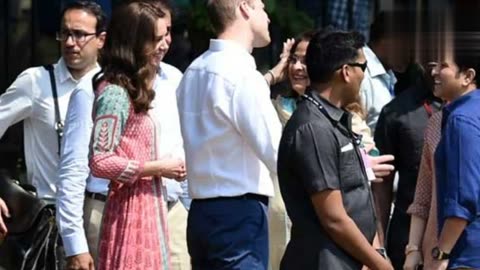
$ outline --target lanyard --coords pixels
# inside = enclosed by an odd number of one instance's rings
[[[304,94],[303,93],[302,98],[311,102],[323,113],[326,117],[330,119],[330,118],[327,111],[325,109],[318,101],[314,99],[310,96],[306,94]]]
[[[331,122],[335,127],[336,123],[330,116],[326,110],[323,105],[322,105],[316,100],[310,96],[306,94],[304,94],[303,93],[302,98],[314,104]],[[361,136],[358,136],[354,134],[354,133],[350,131],[346,132],[342,132],[341,128],[340,131],[341,132],[348,136],[346,137],[352,137],[354,140],[354,142],[358,147],[361,143]]]

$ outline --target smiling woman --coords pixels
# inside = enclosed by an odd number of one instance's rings
[[[166,215],[166,201],[164,197],[162,177],[177,179],[185,179],[185,167],[183,161],[172,157],[159,158],[157,126],[150,109],[154,95],[153,84],[158,66],[158,62],[168,34],[167,23],[164,12],[152,3],[136,1],[121,5],[114,11],[108,31],[101,65],[104,75],[94,82],[97,96],[94,106],[94,123],[91,148],[90,166],[92,175],[110,180],[110,190],[104,210],[99,244],[98,269],[146,269],[155,270],[170,269],[170,254]]]
[[[298,97],[304,93],[310,83],[305,64],[305,57],[307,48],[310,40],[317,31],[309,31],[302,34],[294,40],[293,44],[288,41],[284,44],[284,52],[282,53],[280,62],[271,70],[265,75],[265,78],[270,85],[280,82],[287,79],[291,88],[287,94],[278,96],[273,102],[283,126],[284,126],[296,108],[296,104]]]

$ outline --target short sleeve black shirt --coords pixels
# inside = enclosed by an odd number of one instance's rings
[[[413,87],[406,90],[394,99],[383,108],[376,127],[374,139],[377,147],[382,154],[390,154],[395,156],[394,165],[399,174],[399,180],[395,203],[395,208],[405,214],[414,197],[424,140],[424,132],[430,115],[439,111],[441,104],[434,99],[432,94],[427,93],[423,84],[418,84]]]
[[[292,228],[291,239],[283,259],[281,269],[360,269],[362,265],[333,242],[324,230],[311,202],[310,195],[326,190],[338,190],[342,192],[344,208],[368,240],[372,243],[376,230],[375,219],[371,195],[369,186],[358,147],[360,140],[351,130],[351,115],[347,112],[334,106],[322,98],[315,91],[308,91],[309,95],[324,108],[323,113],[314,102],[305,99],[300,102],[296,110],[285,127],[280,144],[278,162],[278,173],[281,192],[289,215],[292,221]]]

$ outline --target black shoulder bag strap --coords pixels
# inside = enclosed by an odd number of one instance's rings
[[[44,67],[49,73],[50,80],[52,93],[54,102],[55,110],[55,130],[57,134],[58,150],[58,154],[60,154],[61,140],[61,139],[63,135],[63,123],[61,119],[58,101],[58,96],[56,84],[55,80],[54,69],[53,65],[49,64],[50,65],[45,65]]]

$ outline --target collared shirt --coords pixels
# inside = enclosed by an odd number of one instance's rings
[[[72,94],[65,123],[64,135],[62,143],[61,159],[59,168],[57,185],[58,189],[57,196],[57,222],[64,246],[66,255],[70,256],[88,252],[88,247],[83,226],[83,206],[85,189],[91,192],[107,194],[109,188],[108,186],[110,181],[91,176],[88,164],[89,147],[93,125],[91,114],[95,97],[91,80],[79,84]],[[156,97],[152,103],[153,109],[152,113],[156,116],[160,131],[160,153],[164,156],[173,156],[184,159],[183,144],[181,137],[178,116],[175,91],[181,76],[181,72],[169,65],[161,62],[161,72],[155,82]],[[163,178],[173,184],[167,185],[168,198],[177,201],[185,192],[181,185],[174,180]],[[187,197],[183,201],[188,208]]]
[[[196,59],[186,71],[177,92],[181,128],[184,141],[190,194],[192,198],[210,198],[222,196],[235,196],[251,193],[273,196],[273,186],[269,171],[276,172],[276,161],[278,145],[282,128],[275,110],[270,99],[270,90],[262,75],[257,71],[254,59],[248,51],[233,41],[219,40],[211,40],[209,50]]]
[[[375,133],[375,142],[381,154],[390,154],[395,156],[394,164],[395,168],[399,173],[399,178],[398,189],[396,193],[395,207],[404,213],[412,202],[414,197],[424,140],[424,132],[430,115],[440,110],[441,103],[433,100],[433,95],[426,92],[424,84],[419,84],[403,92],[384,107],[381,112],[377,125]]]
[[[157,124],[160,128],[162,137],[160,143],[160,149],[159,153],[169,153],[184,159],[183,142],[180,131],[176,98],[176,90],[182,78],[182,73],[176,68],[163,62],[160,65],[159,74],[154,85],[154,89],[156,93],[156,98],[152,101],[153,113],[157,114],[159,120]],[[180,183],[171,179],[164,178],[166,186],[167,198],[168,202],[175,202],[180,199],[188,210],[190,200],[188,196],[188,185],[186,181]],[[87,189],[89,192],[107,194],[108,190],[109,181],[97,178],[91,176],[87,184]],[[93,103],[93,95],[91,100]]]
[[[314,91],[308,91],[309,95],[324,108],[324,113],[312,102],[308,100],[301,101],[286,126],[280,144],[278,162],[278,173],[281,192],[289,215],[292,221],[291,239],[288,245],[283,261],[287,267],[284,269],[360,269],[362,264],[335,243],[322,226],[311,200],[311,195],[327,190],[340,190],[343,198],[343,207],[369,242],[373,241],[376,230],[373,202],[359,147],[360,143],[360,138],[352,132],[351,125],[352,114],[334,106]]]
[[[373,133],[375,131],[376,125],[381,111],[384,106],[392,100],[394,90],[394,86],[397,80],[392,70],[386,71],[383,65],[373,51],[366,45],[363,49],[367,63],[367,68],[365,72],[360,91],[361,97],[367,116],[367,123]]]
[[[475,90],[452,102],[444,108],[442,122],[442,135],[435,153],[435,162],[437,185],[438,219],[439,232],[441,232],[446,219],[454,217],[463,219],[467,221],[467,225],[451,252],[449,262],[449,269],[462,267],[480,269],[480,151],[480,90]]]
[[[323,2],[326,6],[327,12],[325,12],[326,18],[326,23],[323,25],[331,25],[337,29],[348,30],[355,30],[361,32],[365,37],[369,37],[370,23],[370,14],[373,7],[374,2],[369,0],[357,0],[352,2],[348,0],[328,0]]]
[[[67,116],[65,120],[64,134],[62,142],[60,163],[58,173],[56,205],[56,216],[59,232],[62,238],[66,256],[70,256],[88,252],[88,246],[83,225],[83,214],[84,196],[86,185],[86,181],[90,173],[88,162],[89,147],[92,127],[92,111],[94,96],[92,88],[92,80],[79,84],[72,94],[68,108]],[[98,179],[97,181],[108,184],[108,180]]]
[[[47,70],[42,67],[32,67],[21,73],[4,94],[0,98],[0,138],[4,134],[8,127],[24,119],[24,135],[25,157],[27,172],[27,181],[37,188],[37,196],[48,201],[54,201],[56,190],[55,183],[57,179],[57,170],[59,162],[57,134],[55,128],[55,108],[49,74]],[[86,74],[79,80],[75,80],[68,70],[64,60],[60,59],[54,66],[54,72],[58,95],[58,101],[61,120],[65,119],[67,108],[71,93],[83,81],[90,81],[99,68],[95,68]]]
[[[180,158],[184,160],[185,156],[177,106],[176,91],[179,84],[182,78],[182,74],[177,68],[162,62],[160,66],[159,76],[155,83],[154,88],[156,96],[152,103],[153,113],[157,122],[157,126],[160,130],[159,146],[158,153],[162,154],[161,158],[167,155]],[[188,210],[190,203],[190,199],[188,195],[188,181],[181,182],[171,179],[163,178],[166,184],[167,198],[167,202],[177,202],[179,199]]]

